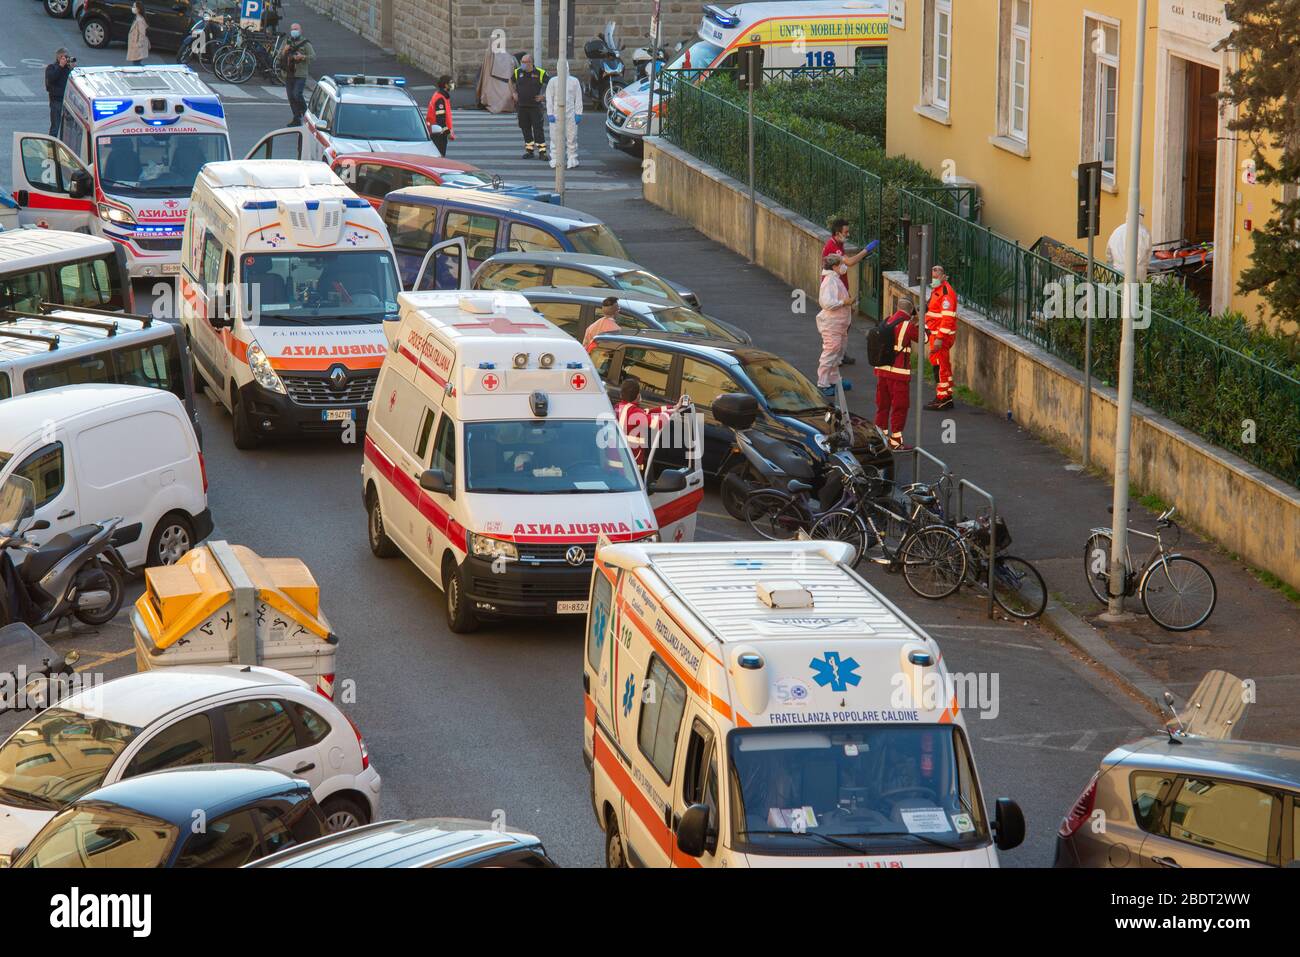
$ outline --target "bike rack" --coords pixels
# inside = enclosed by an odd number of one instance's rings
[[[921,483],[920,460],[922,456],[938,467],[940,475],[954,477],[945,462],[941,460],[922,448],[914,447],[910,453],[912,468],[912,483]],[[950,495],[950,490],[945,490],[945,499],[942,503],[944,514],[948,515],[950,502],[948,499]]]
[[[958,523],[967,519],[964,507],[964,492],[968,488],[988,501],[990,527],[988,557],[988,618],[995,618],[994,583],[995,562],[997,549],[996,534],[997,530],[996,521],[997,515],[994,497],[986,491],[963,477],[958,482]]]

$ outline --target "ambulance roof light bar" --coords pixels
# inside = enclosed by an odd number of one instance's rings
[[[739,25],[741,21],[740,17],[732,14],[724,8],[716,4],[706,4],[703,9],[706,17],[725,29],[732,29]]]
[[[407,82],[406,78],[402,76],[383,76],[359,74],[348,74],[334,73],[331,78],[339,85],[350,85],[405,86]]]

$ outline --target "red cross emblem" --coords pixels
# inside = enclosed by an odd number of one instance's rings
[[[570,385],[575,390],[580,390],[584,389],[587,382],[586,376],[579,372],[580,373],[574,373],[570,378]]]
[[[674,541],[678,543],[682,542],[684,535],[684,530],[680,525],[676,530],[674,537]]]
[[[433,546],[433,531],[432,526],[426,526],[426,547],[431,553]]]
[[[517,323],[504,316],[491,316],[487,320],[475,322],[452,324],[459,329],[488,329],[495,334],[516,333],[528,328],[545,328],[545,323]]]
[[[390,413],[393,409],[397,399],[396,392],[395,390],[391,393],[388,406]]]
[[[499,377],[495,373],[489,372],[482,377],[481,382],[484,388],[488,391],[494,391],[500,383]]]

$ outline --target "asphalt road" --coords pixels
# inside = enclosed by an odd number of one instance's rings
[[[338,657],[339,692],[355,688],[355,703],[347,707],[366,737],[373,763],[384,777],[383,812],[392,817],[447,815],[488,818],[501,809],[509,824],[537,832],[563,865],[598,865],[602,856],[602,835],[591,814],[581,750],[581,622],[574,620],[512,622],[461,637],[446,630],[441,593],[405,559],[378,561],[367,549],[359,480],[360,447],[333,442],[291,443],[243,453],[234,449],[225,412],[206,401],[201,402],[211,505],[220,536],[269,556],[298,556],[309,564],[321,587],[324,607],[341,639]],[[977,600],[960,596],[939,605],[914,599],[898,579],[872,566],[865,575],[937,637],[952,671],[982,673],[997,680],[997,717],[968,716],[986,801],[1005,794],[1019,800],[1027,818],[1026,845],[1002,856],[1006,866],[1050,865],[1055,828],[1107,750],[1153,723],[1147,713],[1038,627],[989,621]],[[595,163],[623,187],[571,192],[568,201],[607,220],[638,259],[693,286],[714,315],[753,330],[759,344],[780,351],[809,371],[808,318],[802,316],[802,338],[791,335],[788,288],[640,200],[639,163],[608,150],[598,121],[580,127],[584,164]],[[48,20],[34,0],[10,0],[11,27],[0,35],[0,78],[37,76],[22,60],[65,43],[86,62],[122,62],[121,47],[98,53],[82,47],[71,23]],[[132,670],[128,631],[117,623],[99,633],[79,632],[58,639],[59,646],[83,651],[82,666],[110,677]],[[231,103],[229,115],[236,154],[284,119],[273,102]],[[45,129],[45,101],[23,102],[0,95],[0,141],[7,142],[13,129]],[[709,491],[699,537],[745,537]],[[464,136],[452,154],[492,168]],[[19,719],[0,717],[0,732],[8,733]]]

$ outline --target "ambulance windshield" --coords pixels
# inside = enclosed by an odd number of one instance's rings
[[[201,169],[206,163],[229,160],[228,142],[225,134],[161,132],[157,133],[97,136],[96,161],[100,185],[104,192],[122,196],[171,196],[188,198]]]
[[[705,40],[699,39],[681,53],[666,69],[673,70],[700,69],[710,66],[724,48]]]
[[[386,252],[358,250],[354,251],[294,252],[245,255],[241,260],[240,286],[244,299],[244,314],[263,324],[377,323],[398,312],[397,296],[400,289],[392,256]]]
[[[545,420],[474,422],[464,425],[466,460],[466,489],[471,492],[513,494],[582,494],[637,491],[640,487],[637,470],[620,430],[614,420]]]
[[[821,725],[796,729],[750,729],[734,731],[729,735],[731,809],[736,847],[750,853],[876,854],[885,852],[932,851],[937,847],[964,849],[981,845],[990,838],[964,737],[954,726],[860,725]]]

